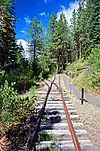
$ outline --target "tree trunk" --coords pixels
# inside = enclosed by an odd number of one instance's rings
[[[33,67],[34,77],[35,75],[36,67],[35,69],[36,63],[36,41],[34,41],[34,51],[33,49],[34,55],[34,56],[33,60],[34,58],[33,63]]]

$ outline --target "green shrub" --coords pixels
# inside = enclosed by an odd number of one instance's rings
[[[1,111],[1,117],[2,121],[6,121],[11,122],[13,118],[13,111],[15,103],[16,101],[16,103],[19,102],[20,99],[16,91],[13,90],[15,89],[9,86],[7,81],[5,81],[4,87],[3,85],[0,89],[0,97]]]
[[[17,90],[16,92],[12,86],[9,86],[8,82],[6,80],[4,86],[3,85],[0,89],[0,111],[1,117],[0,117],[2,122],[7,122],[20,121],[24,120],[25,117],[28,116],[28,115],[30,112],[32,105],[33,105],[36,98],[33,94],[33,97],[29,99],[28,97],[26,98],[21,98],[17,92]]]
[[[28,116],[30,116],[31,113],[34,112],[34,105],[36,98],[37,97],[33,96],[30,98],[28,97],[24,98],[20,98],[20,102],[19,100],[18,104],[15,105],[14,111],[14,115],[13,120],[16,121],[21,122],[19,121],[24,122]]]
[[[93,48],[89,57],[89,62],[92,64],[93,70],[94,71],[100,72],[100,45],[96,46],[95,48]]]
[[[90,77],[92,82],[92,86],[100,86],[100,45],[96,46],[96,47],[92,49],[91,53],[88,59],[89,59],[89,63],[91,64],[92,70],[91,77]]]

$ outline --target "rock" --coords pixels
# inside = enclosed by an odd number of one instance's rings
[[[67,73],[69,77],[73,78],[74,77],[74,73],[71,71],[70,71]]]

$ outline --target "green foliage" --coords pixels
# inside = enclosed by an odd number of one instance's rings
[[[57,138],[53,135],[49,135],[46,133],[42,133],[44,134],[40,134],[40,141],[54,141],[52,142],[57,141]],[[56,145],[55,147],[55,143],[54,146],[52,143],[49,148],[48,146],[46,149],[48,151],[55,151]]]
[[[50,26],[49,29],[50,31],[51,37],[52,35],[55,31],[57,21],[56,20],[56,16],[53,12],[50,17],[50,24],[49,22]]]
[[[34,93],[35,88],[36,90],[36,85],[34,86],[32,86],[29,90],[33,95]]]
[[[41,70],[41,67],[39,63],[42,56],[44,55],[42,54],[44,49],[44,44],[42,34],[43,30],[42,32],[43,28],[42,30],[42,22],[35,17],[34,18],[30,25],[29,32],[30,38],[30,42],[29,49],[32,66],[33,76],[36,78],[38,78],[40,74]]]
[[[48,78],[49,74],[51,74],[55,72],[56,72],[56,67],[57,69],[56,62],[51,58],[50,58],[49,54],[48,56],[46,55],[45,54],[41,61],[42,67],[41,66],[42,70],[42,77],[44,78]]]
[[[3,4],[1,0],[0,11],[1,16],[0,19],[0,65],[2,68],[6,65],[4,64],[13,64],[16,59],[16,54],[18,49],[16,43],[15,35],[16,35],[14,27],[15,21],[16,20],[15,17],[14,9],[13,5],[13,1],[11,0],[5,0]]]
[[[16,91],[13,90],[15,89],[9,86],[7,81],[6,80],[3,88],[3,85],[0,89],[0,96],[1,108],[2,106],[1,110],[1,114],[2,118],[1,116],[2,121],[6,121],[11,122],[13,118],[14,115],[13,115],[15,104],[19,102],[20,100],[20,99]]]
[[[34,103],[35,99],[36,99],[34,95],[33,96],[31,99],[27,97],[28,98],[22,98],[18,95],[17,91],[14,91],[14,89],[11,85],[10,87],[7,81],[5,81],[4,87],[3,85],[0,89],[0,105],[1,121],[6,122],[20,121],[24,120],[25,116],[26,118],[30,112],[31,108]]]
[[[91,65],[92,69],[91,77],[92,85],[93,86],[100,86],[100,45],[96,46],[95,48],[93,48],[89,57],[89,61]]]
[[[57,22],[54,34],[53,35],[53,44],[52,42],[53,48],[53,54],[54,58],[56,58],[58,66],[58,70],[60,70],[60,68],[64,68],[63,69],[65,68],[65,64],[71,60],[70,52],[69,47],[70,49],[70,42],[69,29],[67,21],[64,14],[62,13],[60,16],[60,18]],[[68,54],[69,52],[69,56]]]
[[[45,141],[43,140],[48,141],[56,141],[58,139],[53,135],[49,135],[46,133],[42,133],[44,134],[40,134],[40,141]]]
[[[91,48],[94,48],[96,44],[100,44],[100,32],[99,13],[100,15],[99,6],[99,1],[93,0],[87,0],[83,1],[79,1],[79,8],[77,12],[74,11],[73,14],[71,21],[71,35],[72,39],[71,44],[71,48],[72,52],[75,56],[76,57],[72,60],[74,61],[76,59],[82,58],[86,59],[90,52]]]
[[[57,22],[56,17],[56,16],[53,12],[50,17],[48,30],[46,35],[44,39],[45,46],[44,49],[44,54],[41,61],[42,69],[42,74],[43,78],[47,78],[49,74],[51,74],[55,72],[56,72],[57,66],[56,60],[54,56],[53,45],[53,35],[55,31]]]
[[[42,70],[42,77],[44,78],[48,77],[49,72],[50,74],[49,66],[49,62],[48,57],[44,56],[42,60],[42,65],[43,63]]]
[[[0,0],[0,5],[2,5],[11,4],[11,0]]]
[[[74,9],[71,20],[70,32],[71,36],[71,44],[70,48],[72,52],[71,59],[73,61],[75,61],[78,57],[78,53],[77,52],[78,48],[77,41],[77,19],[76,15],[77,15]]]
[[[73,14],[71,21],[71,46],[72,54],[74,54],[75,58],[73,58],[73,61],[76,59],[82,58],[84,59],[83,64],[83,69],[80,68],[81,63],[80,65],[79,61],[73,62],[73,63],[73,64],[67,67],[67,73],[71,71],[72,72],[73,72],[74,77],[73,79],[74,83],[80,87],[84,87],[86,89],[92,89],[92,91],[95,91],[94,88],[96,88],[96,93],[97,92],[99,92],[100,82],[100,24],[99,20],[100,16],[100,11],[99,7],[100,2],[95,0],[86,0],[84,1],[79,1],[79,8],[77,12],[74,11]],[[86,62],[88,62],[88,65],[86,68],[85,63]],[[78,70],[75,69],[77,69],[78,67]],[[88,57],[88,61],[87,60]],[[79,64],[79,67],[78,66]]]
[[[87,27],[89,35],[89,43],[90,47],[95,47],[95,45],[100,44],[100,2],[96,0],[87,0],[86,6],[87,16],[87,20],[88,20],[87,24],[88,22]]]
[[[40,40],[41,38],[42,28],[42,24],[40,20],[39,20],[35,17],[34,16],[33,20],[30,25],[30,37],[33,42],[36,40]]]
[[[76,30],[76,40],[78,53],[78,57],[76,58],[80,59],[78,58],[83,58],[84,57],[85,58],[87,52],[89,40],[88,36],[87,25],[87,13],[85,4],[80,2],[79,4],[79,8],[77,14]]]
[[[73,79],[72,81],[80,88],[84,87],[85,91],[89,91],[93,92],[100,93],[99,91],[100,85],[100,46],[98,45],[94,48],[92,48],[90,55],[87,60],[84,60],[80,59],[74,62],[70,65],[68,66],[66,70],[67,74],[72,74]]]
[[[73,62],[73,63],[67,66],[66,71],[67,75],[69,72],[71,75],[72,72],[73,76],[71,77],[75,77],[76,76],[77,77],[81,72],[82,74],[83,70],[86,70],[84,69],[88,68],[89,64],[87,60],[83,61],[85,60],[80,59]],[[71,73],[70,73],[70,72],[71,72]]]
[[[66,71],[68,75],[72,78],[72,82],[81,89],[82,88],[86,89],[84,90],[86,91],[90,89],[91,89],[91,82],[90,77],[91,69],[89,64],[87,60],[80,59],[76,61],[75,61],[67,67]]]
[[[30,40],[31,44],[30,45],[30,50],[29,50],[31,54],[32,56],[33,54],[33,56],[32,60],[35,61],[36,61],[37,56],[39,55],[37,54],[41,54],[42,47],[43,43],[42,38],[42,29],[43,31],[42,26],[42,22],[35,17],[34,17],[32,22],[31,22],[29,30]]]
[[[20,98],[20,102],[19,100],[18,105],[17,103],[14,109],[14,115],[13,120],[16,121],[21,122],[19,121],[24,122],[25,121],[27,117],[31,115],[32,112],[33,114],[34,110],[34,105],[36,98],[34,94],[31,98],[28,97],[24,98]]]
[[[100,45],[98,45],[94,48],[93,48],[89,57],[89,61],[91,65],[92,63],[93,70],[98,71],[96,72],[100,72]]]

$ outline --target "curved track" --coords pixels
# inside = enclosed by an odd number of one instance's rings
[[[36,104],[36,108],[39,115],[38,114],[38,119],[36,128],[34,132],[30,137],[28,141],[27,148],[26,150],[29,151],[33,151],[31,150],[37,151],[41,150],[48,151],[51,145],[52,146],[53,146],[54,151],[93,151],[93,146],[91,142],[88,138],[87,135],[88,135],[86,129],[85,131],[83,123],[80,122],[79,117],[74,108],[66,93],[62,91],[60,80],[60,76],[58,74],[55,79],[52,81],[49,80],[45,81],[44,90],[45,91],[38,91],[37,93],[39,94],[40,98],[37,102]],[[42,135],[48,135],[49,137],[52,135],[56,137],[56,140],[49,141],[45,136],[41,142],[40,139],[41,138],[37,137]]]

